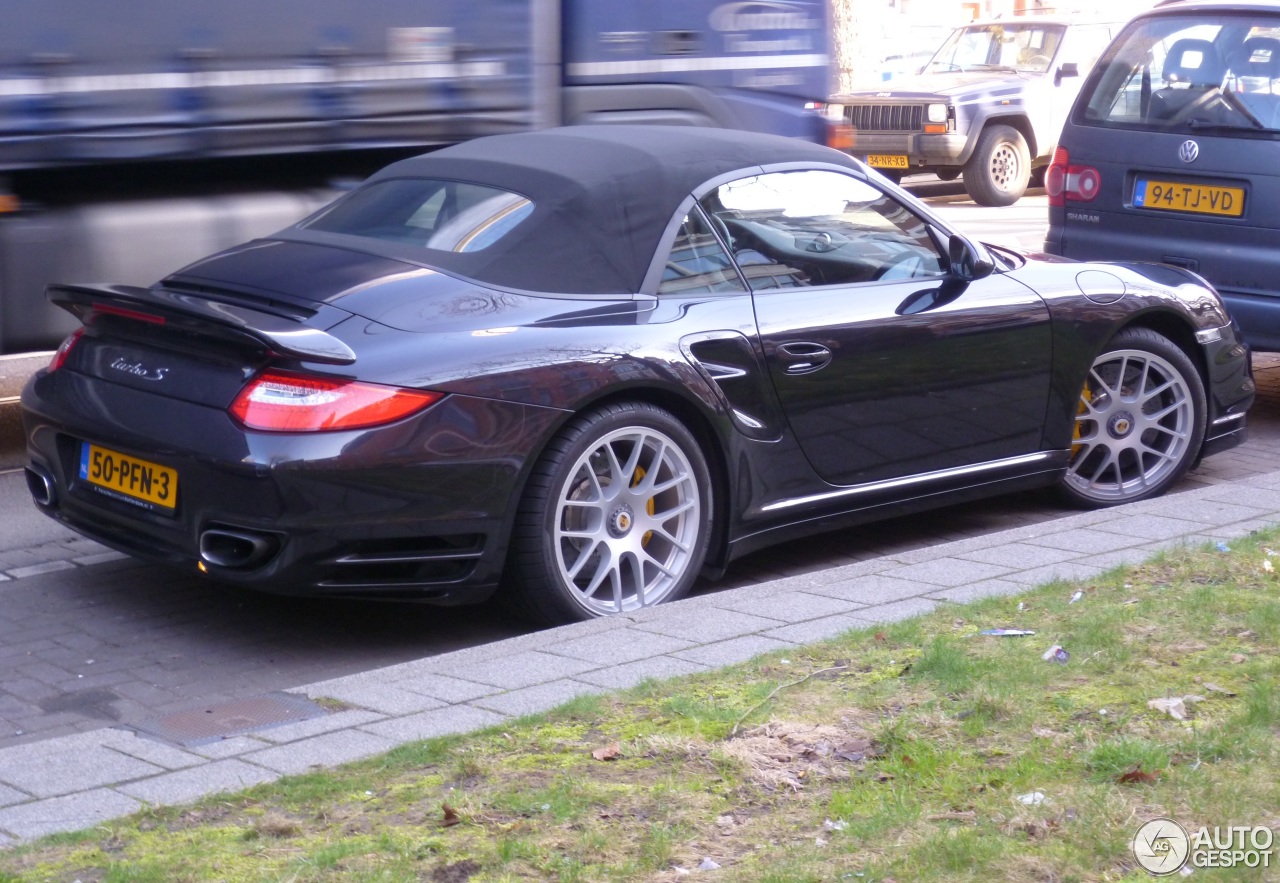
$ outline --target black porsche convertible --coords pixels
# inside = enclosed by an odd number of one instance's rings
[[[83,321],[23,393],[29,484],[38,508],[81,533],[126,552],[267,591],[467,603],[500,592],[530,617],[550,623],[610,615],[682,597],[699,574],[716,574],[737,556],[799,534],[1027,488],[1055,485],[1068,503],[1104,507],[1162,494],[1202,457],[1242,442],[1254,389],[1248,353],[1214,289],[1189,271],[1157,264],[1081,264],[981,245],[950,228],[921,203],[845,154],[802,141],[707,129],[602,125],[485,138],[393,164],[318,213],[283,231],[199,261],[150,286],[52,285],[48,297]]]

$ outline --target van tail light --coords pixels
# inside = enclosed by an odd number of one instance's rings
[[[1096,198],[1101,188],[1101,178],[1098,170],[1092,166],[1072,165],[1069,160],[1068,152],[1059,146],[1055,151],[1052,162],[1045,176],[1045,188],[1050,206],[1064,206],[1067,201],[1090,202]]]
[[[66,338],[61,343],[51,359],[47,369],[50,373],[55,371],[62,367],[66,361],[75,345],[81,338],[84,332],[84,328],[78,328]]]
[[[254,378],[242,389],[229,408],[229,412],[246,428],[277,432],[302,432],[335,431],[365,428],[391,423],[431,406],[444,397],[444,393],[416,390],[326,377],[267,370]]]

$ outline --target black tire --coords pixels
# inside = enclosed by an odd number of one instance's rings
[[[1060,484],[1060,492],[1069,503],[1084,508],[1102,508],[1159,496],[1182,477],[1196,460],[1205,435],[1206,399],[1202,377],[1186,353],[1165,337],[1147,329],[1134,328],[1120,332],[1094,361],[1082,391],[1077,412],[1070,465]]]
[[[894,184],[900,184],[905,174],[901,170],[879,168],[875,170]]]
[[[1009,126],[991,124],[981,133],[974,152],[963,168],[965,190],[977,204],[984,206],[1006,206],[1015,203],[1026,191],[1030,174],[1030,156],[1026,142],[1021,133]]]
[[[628,612],[684,597],[695,582],[707,553],[713,518],[712,484],[706,460],[696,439],[676,417],[662,409],[644,402],[623,402],[603,406],[575,417],[549,444],[531,475],[517,513],[506,576],[510,607],[523,617],[542,624],[553,625]]]
[[[956,180],[960,176],[961,172],[960,167],[947,166],[949,167],[941,167],[936,170],[935,174],[941,181],[948,182]]]

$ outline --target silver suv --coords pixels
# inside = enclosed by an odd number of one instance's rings
[[[1011,205],[1023,195],[1034,172],[1047,166],[1064,119],[1088,70],[1121,25],[1060,17],[1028,16],[971,23],[952,32],[918,75],[832,97],[830,110],[851,127],[853,142],[848,151],[895,180],[908,173],[933,172],[946,181],[963,174],[964,187],[977,204],[991,206]]]
[[[1172,264],[1201,274],[1218,288],[1249,344],[1257,349],[1280,351],[1280,120],[1280,2],[1185,0],[1162,5],[1134,18],[1102,56],[1082,90],[1066,124],[1045,183],[1050,203],[1046,252],[1088,260],[1146,260]]]

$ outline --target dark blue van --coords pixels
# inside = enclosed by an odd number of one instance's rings
[[[1046,252],[1087,260],[1141,260],[1169,263],[1199,273],[1218,288],[1251,347],[1280,352],[1280,3],[1245,0],[1183,0],[1165,3],[1132,19],[1100,58],[1073,106],[1045,181],[1050,205]]]

